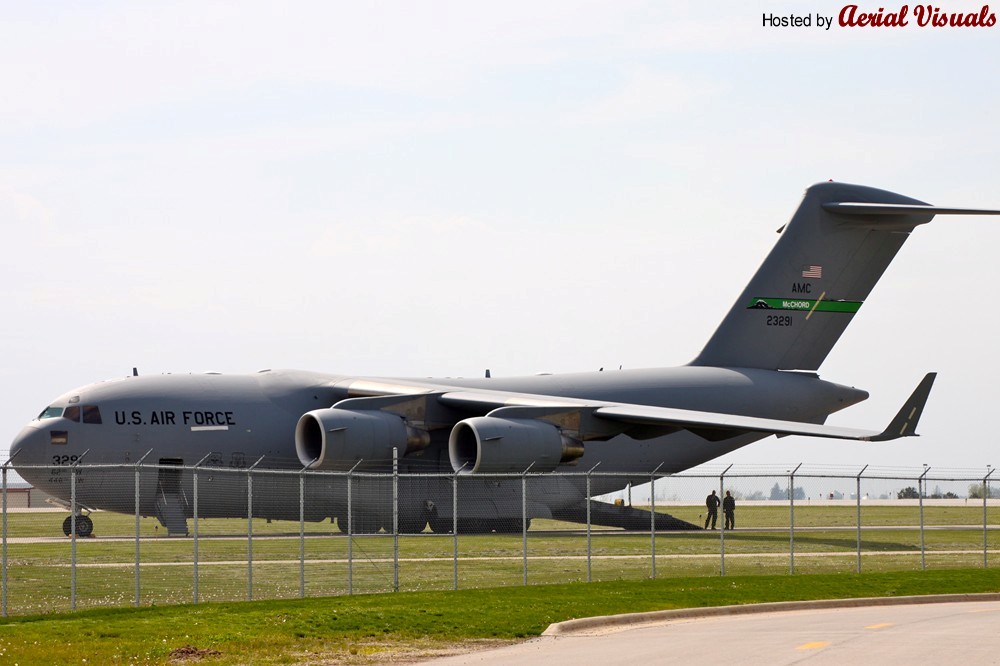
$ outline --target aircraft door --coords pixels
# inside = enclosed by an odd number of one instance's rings
[[[188,531],[186,522],[187,508],[187,500],[184,494],[181,482],[183,471],[183,460],[178,458],[160,458],[159,463],[156,504],[156,515],[161,524],[166,527],[170,535],[187,535]]]
[[[158,471],[158,491],[168,494],[181,494],[181,479],[183,459],[175,458],[161,458],[158,463],[160,467]]]

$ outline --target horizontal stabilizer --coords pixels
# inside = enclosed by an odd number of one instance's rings
[[[909,214],[946,215],[1000,215],[1000,210],[960,208],[922,205],[852,202],[828,202],[821,205],[823,209],[831,213],[842,215],[904,215]]]

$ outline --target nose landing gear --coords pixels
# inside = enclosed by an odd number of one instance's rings
[[[79,537],[90,537],[93,532],[93,520],[87,515],[77,515],[75,520],[76,524],[76,535]],[[69,516],[63,521],[62,529],[66,537],[70,536],[73,529],[73,516]]]

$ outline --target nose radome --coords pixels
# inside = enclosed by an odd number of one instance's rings
[[[10,458],[15,464],[19,463],[23,464],[31,462],[40,455],[45,435],[40,429],[34,426],[29,425],[24,427],[14,439],[10,447]]]

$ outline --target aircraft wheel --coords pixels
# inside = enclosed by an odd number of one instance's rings
[[[519,518],[500,518],[482,521],[481,526],[484,532],[494,532],[498,534],[522,534],[522,520]],[[527,525],[530,530],[531,519],[528,519]]]
[[[494,529],[494,521],[486,519],[465,519],[459,518],[459,523],[458,528],[460,534],[486,534],[491,533]]]
[[[88,537],[92,535],[93,529],[93,521],[87,515],[81,515],[76,517],[76,533],[78,537]],[[72,529],[73,516],[68,516],[64,521],[62,527],[65,536],[70,536]]]
[[[429,522],[431,530],[436,534],[451,534],[453,527],[453,520],[450,518],[432,518]]]
[[[419,518],[411,517],[406,518],[400,517],[398,519],[398,529],[400,534],[415,534],[423,532],[428,522],[426,518],[420,517]]]
[[[352,533],[356,535],[361,534],[374,534],[379,532],[380,528],[380,522],[376,516],[371,514],[357,513],[353,516]],[[338,527],[342,533],[348,534],[348,519],[345,515],[343,518],[338,517]]]
[[[93,521],[87,515],[79,516],[76,521],[77,535],[80,537],[88,537],[92,535],[93,531]]]

